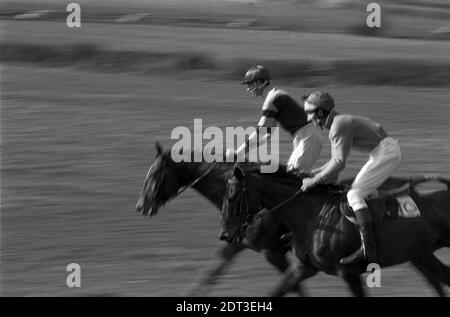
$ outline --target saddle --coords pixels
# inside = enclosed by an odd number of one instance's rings
[[[405,180],[403,184],[399,184],[393,187],[388,184],[383,184],[380,189],[370,195],[366,200],[368,206],[372,214],[372,218],[377,222],[382,222],[389,219],[402,218],[412,218],[421,216],[420,212],[414,200],[411,195],[411,190],[412,182],[409,180]],[[325,185],[327,192],[331,194],[334,197],[328,203],[328,205],[337,205],[338,210],[351,222],[356,224],[356,220],[354,212],[348,203],[346,195],[351,186],[347,184],[334,184],[332,185]]]

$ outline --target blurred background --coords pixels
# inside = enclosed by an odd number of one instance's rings
[[[205,267],[217,256],[219,220],[218,210],[196,192],[189,190],[169,204],[155,218],[140,218],[133,210],[146,173],[155,156],[154,144],[157,139],[168,148],[175,142],[169,138],[174,127],[183,126],[193,129],[193,118],[203,118],[203,126],[255,126],[259,118],[262,100],[249,97],[240,81],[246,69],[256,63],[268,66],[275,82],[296,97],[316,88],[328,90],[334,97],[340,112],[369,116],[383,124],[388,132],[400,140],[404,160],[396,173],[403,176],[436,173],[450,178],[450,3],[445,0],[416,0],[380,1],[382,27],[373,29],[366,27],[368,1],[327,0],[317,1],[296,0],[274,1],[218,0],[76,1],[81,7],[81,28],[68,28],[66,22],[68,1],[24,1],[0,1],[1,185],[1,232],[0,295],[6,296],[180,296],[205,273]],[[262,254],[245,251],[208,295],[213,296],[266,296],[280,276],[265,260]],[[382,269],[381,288],[368,290],[374,296],[434,296],[421,276],[408,264]],[[310,294],[316,296],[349,296],[340,278],[319,274],[305,283]],[[81,265],[81,288],[69,289],[66,285],[66,265],[73,262]],[[344,176],[354,176],[364,162],[365,156],[353,153]],[[284,132],[281,136],[281,161],[286,161],[291,151],[291,139]],[[450,251],[442,250],[436,254],[450,266]],[[318,164],[325,162],[330,154],[327,141]],[[424,191],[436,188],[424,186]]]

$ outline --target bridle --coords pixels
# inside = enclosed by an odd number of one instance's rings
[[[235,236],[241,237],[250,223],[252,222],[254,214],[251,215],[248,200],[248,196],[247,189],[244,184],[242,188],[239,192],[234,192],[234,191],[230,193],[232,186],[240,183],[239,181],[235,181],[231,178],[228,182],[226,191],[227,193],[224,202],[224,207],[227,213],[223,216],[227,223],[234,224],[238,224],[238,230],[235,231],[231,239],[234,240]],[[239,195],[238,206],[230,210],[229,206],[230,202],[235,200],[237,194]]]
[[[211,172],[214,167],[214,165],[212,165],[204,172],[198,177],[194,180],[188,184],[180,188],[175,194],[171,195],[167,201],[174,199],[182,193],[189,188],[193,186],[208,175]]]
[[[157,197],[158,195],[156,194],[151,198],[154,199],[157,204],[159,204],[163,205],[177,197],[186,190],[191,187],[198,183],[198,182],[204,178],[214,169],[214,165],[212,165],[198,177],[188,184],[179,188],[177,192],[173,194],[166,198],[161,198]],[[157,180],[154,185],[152,191],[155,191],[155,188],[157,193],[159,192],[159,188],[161,185],[162,176],[158,175]],[[160,173],[164,176],[166,172],[163,169]]]
[[[230,200],[235,200],[237,193],[240,197],[237,210],[236,208],[232,211],[227,214],[226,220],[230,222],[240,222],[244,219],[246,224],[248,220],[251,220],[252,214],[250,212],[248,201],[247,189],[245,185],[242,185],[242,189],[239,191],[230,193],[229,187],[230,185],[241,184],[239,181],[228,180],[227,193],[225,202],[227,205],[227,210]],[[229,219],[230,216],[234,218]]]
[[[228,186],[233,185],[237,183],[242,184],[239,192],[240,200],[236,209],[235,212],[230,212],[228,207],[229,201],[232,197],[234,200],[235,192],[230,196],[228,190],[225,202],[228,211],[226,217],[225,215],[225,220],[230,223],[236,223],[240,224],[238,229],[232,238],[237,234],[245,232],[246,229],[250,223],[252,223],[255,216],[258,215],[258,212],[252,214],[250,211],[248,199],[248,193],[247,182],[245,181],[237,182],[232,180],[228,180]],[[300,187],[295,193],[285,200],[273,207],[264,213],[270,213],[274,212],[282,207],[288,203],[295,198],[295,197],[303,192]],[[260,211],[264,206],[260,199],[260,205],[256,210]]]

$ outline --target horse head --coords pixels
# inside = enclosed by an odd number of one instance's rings
[[[160,207],[162,206],[175,195],[176,195],[180,187],[179,180],[177,176],[174,163],[171,158],[169,152],[165,152],[158,141],[155,146],[156,150],[156,157],[149,169],[145,178],[144,184],[138,201],[136,205],[136,211],[143,215],[151,216],[156,215]]]
[[[259,203],[259,196],[256,190],[254,190],[248,187],[248,177],[240,167],[236,166],[233,172],[233,176],[228,181],[225,193],[221,212],[222,218],[219,236],[220,239],[232,243],[237,243],[242,241],[245,235],[246,230],[254,215],[258,212],[261,207]]]

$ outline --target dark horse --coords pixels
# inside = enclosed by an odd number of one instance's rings
[[[157,155],[146,176],[144,184],[136,209],[140,214],[151,216],[157,214],[159,208],[171,199],[175,198],[184,188],[192,187],[208,199],[220,210],[221,209],[227,181],[233,174],[234,164],[228,163],[195,163],[183,162],[177,163],[172,160],[168,152],[164,152],[161,146],[157,142],[156,147]],[[258,235],[257,245],[250,247],[242,243],[236,243],[226,244],[219,252],[220,258],[218,262],[200,282],[199,286],[190,295],[199,295],[206,292],[208,287],[214,284],[220,274],[229,266],[236,255],[248,247],[257,252],[263,250],[266,259],[281,272],[285,272],[290,265],[285,253],[289,250],[289,245],[280,239],[281,234],[288,232],[286,228],[279,222],[268,219],[270,223],[265,226],[263,231]],[[292,289],[285,289],[285,291],[301,291],[298,284],[293,284]],[[260,165],[246,164],[245,168],[253,170]],[[433,285],[438,292],[443,292],[438,281]],[[400,184],[406,181],[398,178],[392,184]],[[423,271],[428,280],[427,272]]]
[[[227,180],[232,176],[234,163],[174,162],[171,157],[169,152],[165,152],[160,144],[156,142],[156,158],[146,175],[143,188],[136,206],[136,211],[143,215],[151,216],[156,215],[159,209],[166,203],[177,196],[185,189],[191,187],[207,198],[217,207],[220,212],[223,196],[225,192]],[[202,295],[206,293],[209,287],[215,283],[220,275],[231,263],[235,256],[245,249],[248,248],[258,252],[264,249],[264,254],[267,260],[282,273],[290,266],[286,253],[290,248],[280,237],[285,230],[279,223],[272,223],[270,231],[260,235],[256,248],[240,243],[226,244],[218,252],[220,259],[200,282],[200,284],[187,295]],[[254,169],[260,165],[248,163],[247,168]]]
[[[286,175],[283,171],[272,174],[262,174],[258,172],[246,172],[237,166],[229,182],[222,210],[224,229],[235,240],[241,233],[240,227],[244,224],[263,207],[270,209],[287,201],[287,203],[279,208],[270,212],[275,220],[283,224],[292,232],[294,249],[300,263],[299,267],[285,273],[285,277],[275,294],[283,295],[286,289],[290,289],[293,283],[299,284],[303,280],[314,275],[320,270],[328,274],[341,276],[348,285],[355,296],[364,296],[364,290],[359,276],[366,271],[368,262],[349,265],[341,265],[338,260],[359,248],[358,230],[337,208],[323,208],[333,196],[327,187],[318,186],[306,194],[299,191],[302,179]],[[378,265],[384,267],[411,261],[426,277],[440,295],[444,295],[440,282],[450,287],[450,268],[441,263],[432,253],[437,249],[450,246],[450,181],[442,178],[434,177],[434,180],[444,182],[448,189],[426,194],[418,194],[414,188],[415,184],[428,180],[428,178],[422,178],[411,182],[410,193],[421,211],[421,216],[416,218],[397,218],[379,221],[376,227],[379,248]],[[382,198],[368,202],[371,207],[382,205]]]

